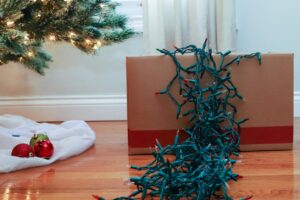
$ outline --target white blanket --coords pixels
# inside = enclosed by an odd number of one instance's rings
[[[2,115],[0,118],[0,173],[5,173],[27,168],[48,165],[58,160],[63,160],[72,156],[77,155],[85,151],[95,143],[95,134],[88,124],[83,121],[74,120],[65,122],[59,125],[43,123],[38,123],[20,116],[8,115]],[[34,132],[39,133],[46,133],[54,146],[54,154],[49,160],[37,157],[27,158],[23,158],[11,156],[11,152],[15,145],[22,143],[26,143],[28,144]],[[15,136],[19,134],[19,138]]]

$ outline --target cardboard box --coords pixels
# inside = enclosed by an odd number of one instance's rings
[[[241,134],[241,143],[240,147],[242,151],[291,149],[293,144],[293,54],[262,54],[262,62],[261,66],[256,59],[250,59],[242,60],[240,65],[232,65],[232,80],[236,85],[241,94],[245,97],[246,101],[236,101],[238,112],[237,118],[247,118],[251,119],[242,125]],[[142,154],[150,152],[150,147],[154,147],[156,138],[164,145],[171,144],[178,128],[187,127],[187,122],[183,119],[176,120],[176,107],[167,95],[155,95],[154,93],[164,89],[169,81],[175,73],[175,66],[171,58],[167,56],[148,56],[144,57],[127,57],[127,86],[128,108],[128,142],[130,154]],[[178,58],[182,64],[187,65],[195,62],[194,56],[182,56]],[[227,57],[230,59],[237,55],[231,55]],[[214,56],[216,60],[219,60],[218,56]]]

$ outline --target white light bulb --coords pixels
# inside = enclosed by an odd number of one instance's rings
[[[56,40],[56,36],[54,35],[50,35],[48,38],[49,40],[54,41]]]
[[[69,37],[75,37],[76,35],[77,34],[73,32],[69,32]]]
[[[30,51],[26,54],[30,57],[33,57],[34,55],[34,53]]]
[[[91,40],[87,39],[84,41],[88,44],[91,44]]]
[[[12,27],[15,23],[14,21],[7,21],[6,24],[8,27]]]

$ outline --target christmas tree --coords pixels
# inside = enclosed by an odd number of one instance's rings
[[[134,32],[130,29],[126,27],[127,17],[116,13],[115,10],[119,4],[106,0],[14,0],[0,0],[0,65],[6,64],[11,61],[21,63],[25,66],[43,75],[45,68],[49,67],[47,62],[51,61],[51,57],[43,48],[43,44],[46,40],[53,41],[64,41],[70,43],[81,50],[87,53],[94,53],[101,45],[108,45],[115,42],[119,42],[132,36]]]

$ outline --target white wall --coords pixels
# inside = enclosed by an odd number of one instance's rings
[[[126,56],[141,55],[143,51],[142,35],[138,35],[133,38],[129,39],[122,43],[101,48],[95,56],[85,54],[68,44],[60,43],[47,44],[46,48],[53,56],[54,62],[50,63],[50,69],[46,71],[46,76],[41,76],[25,68],[21,64],[11,63],[0,67],[0,114],[15,114],[24,116],[39,121],[59,121],[75,119],[92,120],[115,120],[126,119],[126,67],[125,60]]]
[[[300,1],[298,0],[236,0],[236,13],[238,34],[237,35],[237,52],[252,52],[256,51],[267,52],[288,52],[295,53],[294,74],[295,91],[300,91],[300,20]]]
[[[122,43],[101,48],[95,56],[85,54],[77,49],[68,44],[60,43],[55,43],[47,44],[46,48],[53,57],[54,62],[50,63],[50,67],[45,76],[41,76],[25,68],[21,64],[11,63],[0,67],[0,97],[33,96],[47,96],[90,95],[100,95],[125,94],[126,88],[126,78],[125,57],[132,55],[141,55],[143,50],[142,43],[142,36],[139,35]]]

